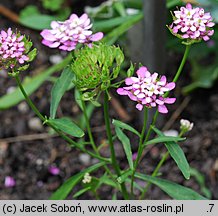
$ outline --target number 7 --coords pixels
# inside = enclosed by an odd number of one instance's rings
[[[209,204],[210,208],[210,211],[211,213],[214,206],[214,204]]]

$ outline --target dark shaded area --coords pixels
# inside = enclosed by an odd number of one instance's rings
[[[56,137],[42,140],[22,141],[22,140],[11,143],[2,141],[0,144],[0,199],[47,199],[66,179],[92,164],[96,163],[96,160],[88,158],[75,149],[71,148],[60,138]],[[179,119],[186,118],[195,123],[194,129],[188,135],[188,139],[181,145],[186,154],[191,166],[197,169],[205,175],[206,186],[212,191],[213,199],[218,199],[218,129],[218,90],[216,86],[212,89],[208,90],[198,90],[191,95],[191,100],[189,104],[173,126],[177,131],[179,128]],[[18,106],[5,111],[0,111],[0,139],[31,134],[40,134],[48,131],[48,127],[32,127],[30,122],[35,116],[33,112],[27,108],[24,110],[20,104]],[[30,35],[32,40],[39,51],[37,58],[34,62],[29,71],[34,71],[35,69],[43,65],[47,66],[49,63],[49,55],[58,54],[58,50],[51,50],[42,45],[41,46],[39,32],[27,29],[21,26],[16,25],[5,18],[1,16],[1,28],[7,28],[10,26],[18,29],[23,33]],[[190,187],[199,192],[201,192],[199,185],[194,178],[186,182],[171,157],[161,169],[162,177]],[[140,166],[140,171],[150,175],[166,149],[161,144],[151,148],[145,155]],[[46,81],[31,97],[34,101],[41,112],[45,115],[49,116],[49,101],[52,84]],[[102,113],[102,109],[97,109],[92,116],[91,122],[95,138],[98,144],[104,143],[106,137],[105,133]],[[72,92],[68,92],[64,97],[61,103],[61,107],[58,111],[58,116],[70,116],[75,118],[80,114],[79,109],[73,100]],[[187,73],[190,69],[188,63],[177,87],[177,95],[178,99],[176,103],[170,107],[170,113],[164,117],[166,122],[169,120],[170,116],[178,107],[185,97],[180,94],[181,87],[191,81]],[[134,104],[124,97],[119,100],[132,118],[130,122],[140,131],[138,111],[135,109]],[[4,0],[0,2],[15,12],[19,12],[24,7],[29,4],[35,4],[35,1],[27,0],[16,0],[12,2]],[[177,69],[181,56],[169,52],[167,58],[167,69],[169,76],[173,77],[173,74]],[[0,83],[0,94],[1,96],[7,92],[9,88],[15,86],[15,82],[5,74],[1,74]],[[87,4],[92,5],[98,5],[99,1],[78,1],[68,1],[72,6],[74,12],[82,13],[82,8]],[[156,187],[152,186],[146,198],[151,199],[169,199],[169,197]],[[127,164],[120,142],[116,141],[115,146],[118,159],[119,158],[121,167],[124,168]],[[113,192],[110,187],[104,186],[99,190],[99,194],[102,199],[111,199]],[[5,188],[4,183],[4,178],[8,175],[14,177],[17,185],[13,188]],[[53,176],[48,171],[48,167],[52,164],[57,165],[61,171],[58,176]],[[137,151],[137,143],[134,137],[128,134],[131,138],[133,151]],[[110,113],[112,117],[118,119],[119,117],[116,110],[111,106]],[[83,199],[94,199],[93,194],[89,193],[80,197]],[[109,152],[108,147],[102,148],[102,155],[108,156]],[[94,174],[100,177],[103,173],[103,169]],[[30,72],[23,72],[23,77]],[[69,200],[73,197],[69,195]],[[79,186],[74,189],[78,190]]]

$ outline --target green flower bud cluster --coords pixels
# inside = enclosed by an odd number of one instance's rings
[[[79,90],[83,92],[83,100],[91,100],[102,91],[103,91],[109,88],[111,84],[111,81],[118,77],[120,70],[121,65],[124,60],[124,55],[122,51],[119,47],[106,45],[104,44],[100,44],[95,46],[94,44],[92,48],[86,47],[79,50],[75,53],[76,57],[72,65],[72,70],[75,75],[74,80],[75,85]]]

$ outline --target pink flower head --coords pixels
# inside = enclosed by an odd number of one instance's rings
[[[125,82],[127,86],[120,88],[117,89],[117,93],[120,95],[125,95],[129,96],[130,99],[137,102],[136,108],[141,111],[142,110],[144,106],[151,108],[152,107],[158,107],[158,111],[161,113],[166,113],[168,112],[167,108],[164,104],[173,104],[176,100],[176,98],[166,98],[165,99],[164,94],[175,88],[175,83],[173,82],[167,83],[166,77],[164,76],[159,76],[157,72],[152,74],[148,71],[146,67],[142,66],[142,68],[141,66],[137,72],[136,72],[138,77],[132,77],[126,78]]]
[[[205,13],[204,9],[199,7],[193,8],[191,4],[189,2],[185,7],[181,7],[180,10],[174,11],[174,21],[170,27],[172,29],[172,33],[175,35],[184,39],[196,40],[200,40],[202,39],[207,42],[214,33],[214,31],[212,28],[215,24],[212,17],[209,13]]]
[[[69,51],[71,51],[75,49],[77,44],[81,43],[82,44],[86,44],[90,46],[91,46],[92,42],[101,40],[103,37],[103,33],[101,32],[95,33],[97,34],[92,34],[92,31],[90,30],[92,26],[91,22],[87,14],[83,14],[80,18],[76,14],[72,14],[69,19],[62,22],[60,21],[55,21],[51,22],[51,30],[47,29],[45,29],[41,32],[41,36],[43,37],[42,43],[47,46],[51,48],[58,48],[62,50]]]
[[[5,179],[5,183],[4,181],[5,187],[9,188],[10,187],[14,187],[16,184],[16,182],[13,177],[9,176],[6,176]]]
[[[19,62],[19,64],[24,64],[27,60],[28,62],[29,58],[26,54],[26,50],[24,40],[23,42],[24,36],[12,32],[11,28],[10,28],[6,31],[2,30],[0,34],[0,66],[4,67],[5,64],[9,62],[11,62],[9,65],[10,68],[14,68],[14,67],[16,64],[16,62]]]

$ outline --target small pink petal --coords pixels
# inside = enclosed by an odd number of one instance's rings
[[[170,90],[174,89],[176,85],[174,82],[171,82],[169,83],[164,87],[167,88]]]
[[[9,176],[6,176],[5,178],[5,182],[4,183],[5,187],[10,188],[10,187],[14,187],[16,184],[16,182],[13,177]]]
[[[60,169],[59,168],[55,166],[51,166],[51,168],[50,166],[48,170],[50,174],[54,175],[58,175],[60,173]]]
[[[143,105],[141,104],[137,104],[136,107],[140,112],[143,108]]]
[[[175,103],[176,99],[177,98],[165,98],[164,101],[165,103],[170,104],[171,104]]]
[[[125,79],[125,84],[128,85],[133,85],[131,84],[135,83],[133,79],[130,77]]]
[[[139,68],[136,73],[137,73],[138,77],[143,78],[147,77],[146,76],[146,72],[148,71],[146,67],[143,66]]]
[[[168,111],[168,110],[165,105],[158,105],[158,110],[159,112],[164,114],[169,112]]]
[[[55,41],[58,39],[50,32],[51,31],[46,29],[44,30],[39,34],[46,40],[51,41]]]
[[[93,42],[101,40],[104,36],[105,35],[101,32],[97,32],[99,33],[96,33],[92,35],[89,37],[90,41],[94,41]]]
[[[122,88],[118,88],[117,91],[118,94],[121,95],[128,95],[128,91],[127,91]]]

